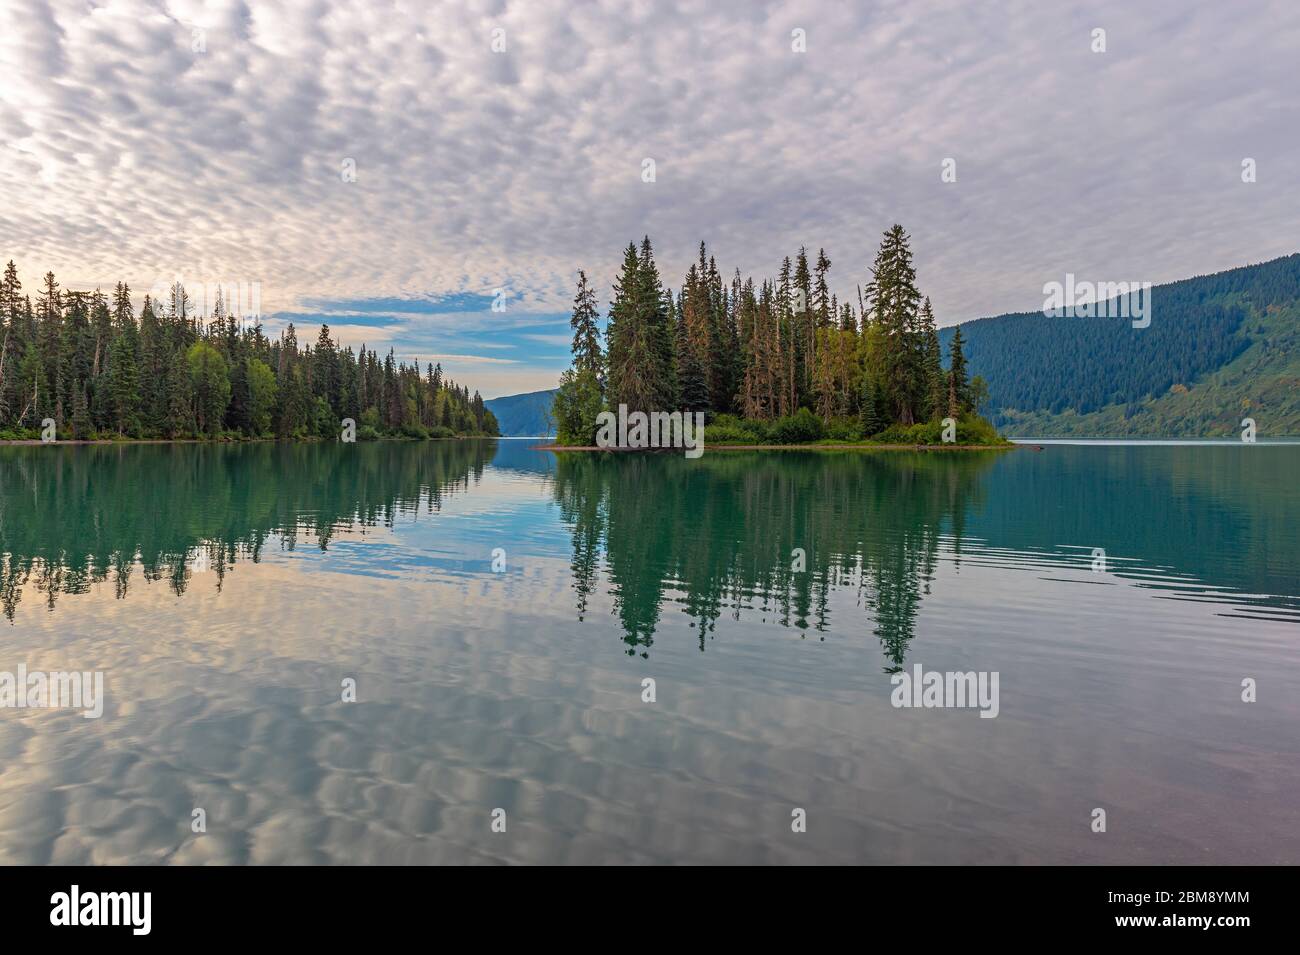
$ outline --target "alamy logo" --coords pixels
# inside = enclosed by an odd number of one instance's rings
[[[93,892],[81,893],[78,885],[74,884],[69,892],[58,892],[51,896],[50,924],[56,926],[130,926],[136,936],[148,935],[151,930],[151,892]]]
[[[704,452],[704,413],[662,412],[628,412],[626,404],[619,404],[617,416],[611,411],[600,412],[596,418],[598,426],[596,441],[599,448],[685,448],[685,457],[692,459],[699,458]]]
[[[891,704],[896,708],[980,708],[980,718],[996,718],[999,712],[999,671],[957,672],[925,671],[918,663],[910,674],[905,671],[892,675],[891,683],[895,688],[891,694]]]
[[[96,719],[102,716],[104,701],[104,675],[102,671],[74,671],[28,672],[25,665],[20,664],[15,673],[0,670],[0,708],[83,708],[83,718]]]
[[[1147,328],[1151,321],[1151,282],[1106,282],[1076,281],[1074,273],[1067,273],[1065,283],[1054,281],[1043,284],[1044,301],[1043,314],[1047,317],[1110,317],[1131,318],[1133,328]]]

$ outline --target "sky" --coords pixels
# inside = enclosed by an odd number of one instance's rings
[[[1005,311],[1039,310],[1051,280],[1167,281],[1300,252],[1300,3],[1279,2],[964,3],[500,0],[496,2],[151,2],[147,0],[0,0],[0,257],[16,261],[28,292],[48,269],[69,289],[129,283],[139,298],[180,278],[192,290],[236,285],[273,334],[292,320],[310,340],[323,320],[344,343],[441,363],[454,378],[489,397],[553,387],[568,360],[568,318],[577,270],[585,269],[606,304],[626,243],[650,235],[664,280],[675,288],[704,239],[724,272],[769,277],[802,246],[827,249],[832,289],[855,300],[883,231],[898,221],[911,233],[920,285],[942,326]]]

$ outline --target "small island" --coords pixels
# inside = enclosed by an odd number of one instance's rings
[[[662,284],[649,237],[626,248],[602,340],[596,298],[584,271],[580,271],[570,324],[573,330],[572,365],[563,375],[551,409],[557,440],[544,448],[557,451],[642,450],[598,440],[600,418],[620,408],[651,415],[669,411],[704,420],[703,446],[741,450],[807,449],[828,450],[984,450],[1013,447],[979,412],[989,392],[982,377],[968,378],[960,328],[953,335],[945,368],[933,308],[917,287],[909,235],[896,224],[883,237],[866,285],[857,287],[857,306],[830,291],[827,275],[832,264],[822,248],[811,265],[806,247],[783,261],[777,279],[742,278],[738,269],[727,285],[703,242],[676,295]]]

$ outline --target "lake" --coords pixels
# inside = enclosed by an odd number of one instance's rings
[[[676,455],[548,454],[525,440],[410,443],[0,447],[0,671],[102,671],[103,716],[91,720],[71,708],[0,709],[0,863],[1300,863],[1300,445],[1058,445],[991,453],[711,452],[692,462]],[[922,671],[997,673],[997,718],[970,707],[895,707],[895,682]]]

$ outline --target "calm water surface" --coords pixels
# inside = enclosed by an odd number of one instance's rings
[[[0,448],[0,670],[104,670],[107,702],[98,721],[71,710],[0,709],[0,863],[798,863],[1300,863],[1300,446],[1056,446],[998,454],[708,453],[702,458],[546,454],[516,440],[411,444]],[[928,670],[998,671],[1001,711],[893,708],[890,674],[920,664]],[[206,810],[207,834],[190,833],[193,808]],[[791,832],[792,809],[806,810],[807,832]],[[1245,678],[1257,680],[1258,702],[1241,702]],[[1107,811],[1107,832],[1090,831],[1095,807]],[[356,680],[358,703],[340,701],[345,679]],[[507,832],[491,832],[493,809],[506,810]],[[644,678],[656,680],[656,703],[641,701]]]

